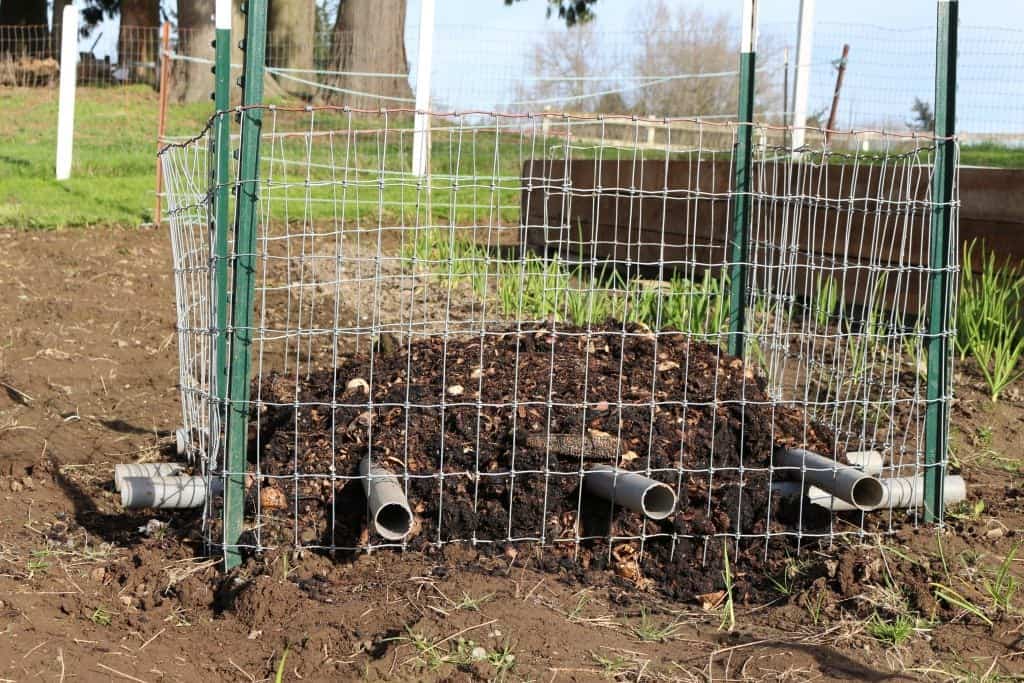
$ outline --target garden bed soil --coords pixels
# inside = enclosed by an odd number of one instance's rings
[[[358,476],[360,463],[366,456],[408,481],[408,495],[416,517],[408,547],[419,551],[429,544],[459,541],[481,544],[484,551],[514,553],[516,546],[544,542],[543,565],[595,580],[604,569],[682,601],[713,591],[720,580],[727,537],[740,577],[763,575],[793,550],[781,534],[797,521],[789,509],[769,511],[769,466],[774,447],[799,445],[830,456],[834,439],[827,427],[806,422],[803,412],[771,404],[762,376],[717,348],[672,332],[656,335],[641,327],[610,324],[591,330],[551,325],[493,333],[468,339],[434,337],[342,359],[335,371],[314,372],[297,380],[272,372],[253,390],[264,403],[250,443],[261,477],[259,533],[264,546],[290,545],[296,537],[312,545],[348,548],[385,542],[367,535],[365,497]],[[581,492],[581,471],[605,464],[648,473],[680,493],[674,513],[659,522]],[[606,442],[603,450],[583,447],[595,439]],[[756,589],[741,577],[738,587],[746,593]],[[766,545],[767,531],[781,535]]]
[[[166,235],[163,230],[94,230],[50,232],[0,231],[0,268],[8,295],[0,299],[0,382],[0,678],[9,680],[272,681],[283,658],[282,680],[558,680],[996,680],[1022,675],[1020,594],[1011,597],[1009,612],[995,612],[984,588],[1018,544],[1024,513],[1019,445],[1024,435],[1024,386],[1017,382],[996,405],[989,401],[969,365],[955,376],[957,400],[952,409],[954,466],[967,479],[969,500],[951,511],[942,533],[892,520],[897,532],[884,536],[846,537],[821,551],[806,545],[774,578],[780,586],[769,600],[736,588],[732,630],[720,601],[669,599],[611,571],[544,568],[545,551],[489,552],[485,546],[424,544],[423,552],[380,551],[340,560],[315,552],[269,552],[225,576],[204,553],[196,512],[122,511],[110,484],[113,464],[173,458],[172,431],[180,422],[173,294]],[[949,584],[983,609],[990,623],[935,598],[933,583]],[[897,644],[879,639],[872,623],[895,623],[898,613],[909,617],[912,631]],[[761,583],[753,565],[737,569],[737,582]],[[493,665],[503,651],[514,656],[511,668],[500,671]],[[478,646],[486,649],[487,661],[459,659]],[[1007,566],[1018,584],[1024,577],[1017,559]],[[419,532],[424,540],[446,529],[443,524]],[[856,530],[838,517],[836,531]],[[720,577],[703,570],[718,591]]]

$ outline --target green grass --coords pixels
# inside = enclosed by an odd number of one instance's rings
[[[428,210],[435,221],[478,222],[489,216],[518,222],[521,158],[518,138],[510,141],[492,131],[435,132],[431,162],[433,176],[428,190],[408,173],[412,122],[390,117],[383,132],[384,118],[372,114],[349,118],[344,112],[266,113],[264,131],[309,131],[313,120],[315,131],[359,130],[354,143],[344,135],[314,137],[310,147],[302,136],[263,141],[261,175],[275,181],[264,193],[273,220],[294,220],[306,217],[355,221],[387,216],[389,220],[411,222]],[[0,117],[0,227],[55,228],[107,225],[137,225],[153,221],[155,193],[157,97],[147,86],[79,89],[77,93],[72,173],[69,181],[54,180],[57,108],[57,90],[25,88],[0,90],[0,109],[18,114]],[[166,136],[187,137],[201,133],[213,109],[206,102],[169,106]],[[190,158],[205,160],[206,140],[197,143],[199,154]]]
[[[891,620],[884,619],[875,613],[867,624],[866,628],[868,633],[877,640],[893,646],[899,646],[906,642],[914,633],[917,627],[917,620],[905,614],[900,614]]]
[[[639,622],[630,627],[633,636],[640,642],[662,643],[670,641],[675,637],[682,626],[678,621],[671,621],[667,622],[654,619],[646,609],[642,608]]]
[[[998,167],[1005,168],[1024,168],[1024,147],[1008,147],[992,143],[981,143],[979,144],[966,144],[961,146],[959,163],[962,165]]]
[[[53,89],[0,89],[0,107],[7,115],[0,117],[0,227],[55,228],[100,225],[135,225],[152,221],[155,185],[157,102],[151,89],[143,85],[123,88],[80,88],[77,94],[72,176],[69,181],[57,182],[54,178],[57,108],[57,91]],[[209,105],[176,105],[168,130],[171,134],[199,130],[209,113]]]
[[[428,190],[408,173],[411,142],[411,121],[389,116],[383,132],[384,118],[377,115],[319,111],[315,113],[267,113],[265,130],[294,131],[361,131],[354,144],[345,136],[318,136],[308,148],[302,136],[263,142],[263,174],[284,182],[267,190],[265,198],[274,219],[338,219],[348,222],[385,219],[390,221],[423,224],[427,211],[433,221],[460,225],[499,222],[518,224],[520,196],[519,176],[524,158],[541,155],[551,146],[564,147],[564,140],[501,135],[491,130],[456,127],[435,131],[432,137],[432,180]],[[0,117],[0,227],[51,228],[104,225],[136,225],[153,221],[156,155],[157,96],[149,86],[78,89],[72,179],[60,183],[53,179],[58,91],[44,88],[7,88],[0,90],[0,109],[13,115]],[[169,105],[167,136],[190,136],[201,132],[212,110],[209,102]],[[963,147],[961,163],[1024,167],[1024,151],[986,144]],[[571,149],[573,157],[633,160],[631,155],[611,143],[604,148],[584,143]],[[700,156],[705,159],[727,158],[729,153],[706,150]],[[647,160],[665,157],[656,149],[642,153]]]

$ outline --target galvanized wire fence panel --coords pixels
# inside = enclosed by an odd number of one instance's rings
[[[183,413],[183,427],[187,435],[187,457],[205,472],[217,466],[209,458],[210,450],[211,371],[214,361],[211,343],[214,334],[213,315],[209,197],[209,174],[211,154],[208,135],[204,134],[187,145],[161,156],[168,204],[168,217],[176,300],[180,390]]]
[[[212,189],[206,176],[206,136],[164,151],[178,286],[183,390],[219,417],[203,422],[203,406],[186,408],[198,430],[211,428],[198,447],[211,477],[244,477],[247,525],[237,547],[247,553],[292,546],[338,553],[387,547],[424,548],[458,541],[513,554],[538,545],[542,562],[615,570],[640,585],[657,584],[677,595],[693,595],[716,579],[689,567],[721,567],[725,554],[751,570],[794,547],[918,523],[917,507],[835,512],[802,494],[816,467],[779,460],[798,447],[823,455],[834,475],[857,450],[881,454],[881,486],[899,476],[918,488],[924,468],[923,308],[936,267],[929,261],[932,168],[936,139],[888,134],[866,154],[856,133],[825,140],[810,134],[809,147],[796,153],[785,147],[786,131],[757,125],[747,272],[745,354],[735,359],[722,350],[729,331],[729,233],[737,191],[732,182],[737,125],[664,119],[649,142],[649,121],[566,116],[471,114],[431,116],[429,174],[412,175],[413,130],[408,111],[266,107],[263,112],[249,425],[245,471],[227,473],[221,446],[228,405],[210,401],[215,325],[209,278],[214,259],[206,232]],[[213,497],[206,522],[211,545],[222,541],[220,497]],[[392,505],[378,508],[365,488],[382,484]],[[643,496],[628,500],[635,474],[648,478]],[[957,253],[948,253],[949,288],[956,286]]]

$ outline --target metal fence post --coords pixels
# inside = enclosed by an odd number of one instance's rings
[[[216,458],[224,455],[219,425],[227,398],[227,326],[229,302],[228,297],[228,245],[230,186],[229,172],[230,166],[230,100],[231,0],[217,0],[215,11],[215,29],[214,104],[218,117],[214,126],[213,206],[211,231],[213,254],[213,277],[215,338],[211,394],[213,399],[210,414],[210,456]]]
[[[751,143],[752,133],[757,23],[756,0],[744,0],[739,82],[739,100],[736,144],[733,158],[734,174],[733,182],[732,227],[729,245],[729,263],[730,295],[728,353],[742,357],[744,350],[745,311],[747,294],[747,279],[748,237],[750,218],[750,188],[752,157]]]
[[[258,215],[259,151],[263,112],[259,107],[262,103],[265,59],[268,0],[248,0],[243,6],[246,15],[244,44],[243,73],[240,81],[243,91],[241,117],[240,157],[235,199],[234,263],[231,296],[231,326],[228,333],[230,364],[228,383],[228,405],[226,413],[226,457],[224,499],[224,551],[225,569],[229,570],[241,563],[240,539],[244,514],[244,483],[246,464],[248,415],[249,411],[253,305],[255,293],[255,258]]]
[[[935,85],[935,124],[936,148],[931,192],[932,196],[929,302],[928,306],[927,399],[925,433],[925,503],[924,518],[927,523],[941,520],[943,512],[943,488],[948,442],[947,426],[949,393],[951,296],[950,249],[958,249],[959,245],[950,243],[950,230],[952,218],[952,185],[955,172],[955,108],[958,8],[958,0],[938,0]]]

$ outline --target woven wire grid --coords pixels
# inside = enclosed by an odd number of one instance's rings
[[[212,476],[245,475],[247,525],[239,546],[248,552],[283,546],[342,551],[464,542],[486,546],[533,542],[586,562],[703,557],[725,538],[737,550],[887,531],[922,521],[916,509],[810,517],[803,497],[781,518],[772,502],[777,480],[807,475],[771,465],[775,447],[805,446],[841,462],[845,452],[877,449],[886,459],[881,479],[924,474],[924,326],[930,279],[931,177],[937,140],[928,136],[861,132],[822,138],[811,131],[807,148],[790,150],[785,129],[755,125],[744,357],[727,356],[728,234],[737,193],[733,187],[737,124],[568,115],[432,114],[428,175],[412,174],[413,126],[409,111],[265,107],[261,145],[248,466],[244,473],[225,471],[217,433],[196,441]],[[210,279],[208,135],[163,151],[172,229],[186,423],[201,431],[223,421],[208,419],[213,333]],[[654,521],[591,496],[581,484],[600,463],[639,472],[669,486],[680,502],[668,520]],[[390,541],[370,531],[359,463],[364,457],[397,476],[413,514],[412,534]],[[952,299],[958,267],[955,202],[946,281]],[[220,544],[219,497],[207,509],[207,540]],[[862,152],[861,136],[871,135],[871,152]]]
[[[208,171],[211,154],[208,136],[204,134],[189,145],[160,155],[168,203],[168,219],[176,299],[179,379],[183,416],[183,426],[187,435],[187,454],[190,461],[196,460],[206,470],[217,465],[209,459],[210,415],[213,324],[213,312],[211,293],[211,251],[208,182]]]

